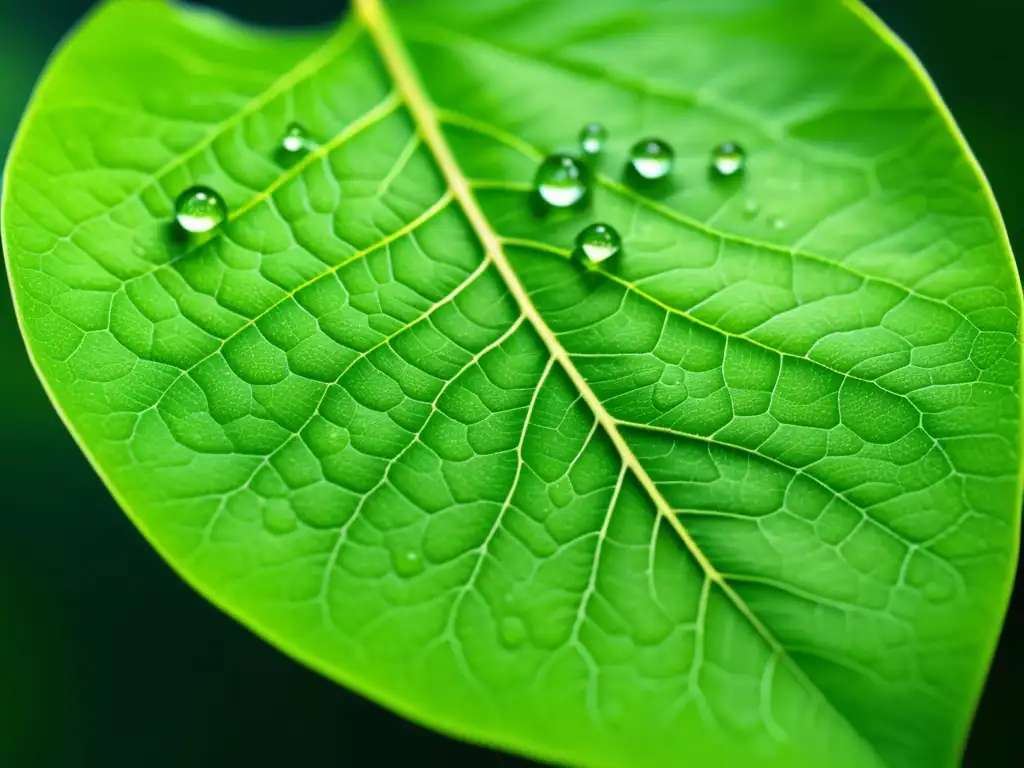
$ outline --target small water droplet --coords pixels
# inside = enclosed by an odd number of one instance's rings
[[[548,488],[548,495],[551,501],[559,508],[563,508],[569,505],[575,496],[571,482],[568,477],[562,477]]]
[[[143,257],[146,255],[146,251],[145,247],[141,244],[135,244],[133,247],[133,254],[137,257]]]
[[[567,155],[555,154],[546,158],[537,169],[535,180],[535,187],[541,198],[551,206],[563,208],[575,205],[583,199],[588,189],[589,181],[586,167],[576,159]]]
[[[580,147],[582,152],[588,155],[595,155],[601,152],[607,139],[607,131],[603,125],[595,122],[588,124],[581,129],[579,136]]]
[[[639,176],[648,180],[655,180],[664,178],[670,173],[674,164],[674,152],[668,144],[658,139],[646,139],[635,144],[630,153],[630,164]]]
[[[423,569],[423,563],[421,555],[415,550],[410,548],[397,550],[392,556],[394,571],[400,576],[404,578],[408,578],[419,574]]]
[[[774,215],[769,221],[771,228],[778,231],[784,230],[787,226],[786,221],[780,217]]]
[[[527,638],[527,628],[522,619],[514,616],[509,616],[502,619],[500,623],[500,633],[501,639],[504,645],[511,649],[517,648],[523,644]]]
[[[287,128],[281,140],[281,149],[285,156],[289,157],[293,157],[301,155],[313,149],[315,145],[310,138],[308,133],[304,127],[297,123],[291,123]]]
[[[744,218],[749,219],[755,218],[761,210],[761,206],[759,202],[753,198],[749,198],[744,203],[742,211]]]
[[[744,170],[746,157],[745,152],[742,147],[733,142],[725,142],[716,147],[712,153],[712,168],[719,176],[728,177],[738,174]]]
[[[595,223],[586,227],[578,234],[576,242],[579,250],[590,264],[598,264],[610,258],[618,253],[621,247],[621,239],[617,231],[609,225],[601,223]]]
[[[279,534],[289,533],[295,530],[297,526],[297,518],[289,502],[281,499],[273,499],[266,502],[263,507],[263,520],[265,528],[272,533]]]
[[[227,217],[227,208],[221,197],[214,190],[201,186],[196,186],[186,190],[179,195],[176,202],[176,219],[179,225],[187,232],[196,234],[209,232],[222,224]]]

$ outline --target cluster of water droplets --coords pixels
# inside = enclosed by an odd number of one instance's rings
[[[547,157],[537,167],[534,185],[537,194],[545,205],[558,209],[569,209],[581,206],[589,195],[593,177],[592,166],[604,152],[609,138],[607,128],[596,122],[585,125],[578,134],[579,155],[558,152]],[[220,194],[206,186],[193,186],[182,192],[175,202],[175,219],[182,230],[194,236],[212,232],[228,220],[228,208]],[[671,176],[675,163],[675,152],[667,142],[657,138],[646,138],[632,145],[626,164],[626,175],[639,185],[658,182]],[[621,252],[622,240],[616,229],[608,223],[594,222],[581,229],[576,238],[576,255],[589,267],[604,263]],[[276,159],[286,167],[298,162],[318,146],[303,126],[292,122],[285,129],[276,151]],[[710,163],[711,175],[724,179],[739,177],[746,169],[746,152],[735,142],[725,142],[712,149]],[[513,610],[506,610],[499,624],[499,636],[505,646],[513,650],[528,640],[529,632],[526,622]],[[394,572],[401,578],[413,578],[424,570],[423,556],[416,548],[401,548],[390,553]],[[282,534],[295,530],[297,522],[294,512],[285,504],[269,504],[264,511],[264,525],[271,533]],[[570,485],[552,486],[549,492],[552,502],[561,507],[571,502],[573,496]],[[752,219],[760,214],[760,205],[754,199],[747,199],[741,211],[745,218]],[[668,377],[662,384],[670,389],[683,383],[679,377]],[[786,227],[782,218],[771,217],[768,224],[777,230]]]
[[[198,185],[189,188],[180,193],[175,202],[175,220],[183,231],[192,235],[202,235],[213,231],[228,219],[228,210],[225,202],[219,193],[209,187]],[[303,126],[293,122],[287,126],[279,142],[276,153],[276,158],[282,165],[289,165],[300,160],[318,146]]]
[[[554,209],[582,208],[589,195],[594,173],[592,167],[606,148],[609,137],[607,129],[594,121],[583,126],[578,135],[578,154],[558,152],[543,159],[537,167],[534,183],[535,193],[543,204]],[[647,137],[633,144],[626,159],[625,176],[636,188],[652,190],[671,176],[675,166],[675,151],[669,143],[657,137]],[[618,254],[622,247],[621,237],[610,223],[596,222],[583,228],[576,238],[576,254],[588,267],[599,264]],[[734,141],[726,141],[714,147],[710,152],[709,170],[712,177],[720,180],[739,179],[747,170],[747,155],[742,146]],[[749,198],[742,207],[742,216],[749,220],[759,216],[761,207],[757,201]],[[774,229],[785,228],[784,220],[773,216],[768,223]]]

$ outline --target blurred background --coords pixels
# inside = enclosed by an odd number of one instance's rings
[[[525,766],[529,763],[449,740],[406,722],[292,662],[201,599],[181,582],[136,532],[95,477],[50,406],[29,365],[5,288],[0,291],[0,532],[0,766],[15,768],[131,768],[396,764],[414,759],[422,764]],[[992,182],[1018,254],[1024,255],[1024,105],[1019,85],[1024,74],[1024,5],[1017,0],[868,0],[868,4],[917,52],[939,87]],[[89,0],[0,0],[0,147],[8,145],[33,84],[54,45],[92,4]],[[1017,734],[1024,670],[1024,589],[1017,590],[968,748],[966,766],[1018,766]],[[347,3],[334,0],[215,0],[206,3],[253,22],[296,26],[331,22]]]

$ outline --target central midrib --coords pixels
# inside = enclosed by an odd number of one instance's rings
[[[838,711],[796,663],[781,644],[704,554],[622,436],[617,420],[607,411],[540,314],[504,253],[502,241],[490,225],[442,132],[435,108],[432,104],[381,0],[356,0],[356,11],[367,28],[419,131],[488,256],[498,270],[521,310],[553,357],[569,377],[611,440],[624,464],[640,483],[655,505],[658,514],[668,520],[690,553],[702,568],[706,578],[717,585],[735,607],[750,623],[774,653],[778,655],[812,694],[818,697],[839,716],[884,764],[884,760],[846,717]]]

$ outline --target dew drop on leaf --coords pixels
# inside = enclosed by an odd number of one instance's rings
[[[297,526],[297,518],[289,502],[280,499],[271,499],[263,506],[263,522],[265,527],[270,533],[283,534],[294,531]]]
[[[782,218],[777,216],[773,216],[769,221],[771,228],[778,231],[784,230],[787,226],[786,221]]]
[[[514,616],[509,616],[501,619],[499,630],[502,643],[510,649],[517,648],[522,645],[527,638],[527,629],[525,624],[522,619]]]
[[[591,264],[597,264],[606,260],[617,254],[621,247],[621,239],[618,233],[612,226],[601,223],[595,223],[586,227],[578,234],[576,242],[579,250],[587,262]]]
[[[658,139],[645,139],[634,145],[630,153],[630,163],[634,171],[643,179],[652,180],[662,179],[670,173],[674,164],[674,152],[668,144]]]
[[[761,210],[761,205],[757,200],[750,198],[745,201],[743,207],[742,211],[744,218],[749,219],[755,218]]]
[[[227,208],[220,195],[211,189],[201,186],[196,186],[183,191],[177,199],[175,208],[177,222],[186,232],[198,234],[209,232],[222,224],[227,219]]]
[[[396,573],[403,578],[408,578],[419,574],[423,569],[423,563],[421,555],[414,548],[397,549],[392,555],[393,566]]]
[[[564,508],[570,504],[574,497],[574,493],[571,482],[568,477],[562,477],[548,488],[548,495],[553,504],[560,508]]]
[[[595,122],[585,125],[581,130],[579,136],[580,149],[584,154],[591,155],[597,155],[602,151],[607,137],[607,131],[603,125]]]
[[[712,170],[721,177],[730,177],[740,173],[745,169],[746,156],[744,149],[734,142],[725,142],[716,147],[712,153]]]
[[[586,168],[576,159],[568,155],[554,154],[542,161],[536,173],[535,186],[540,197],[549,205],[560,208],[570,207],[580,202],[587,192],[589,179]]]
[[[297,157],[305,153],[314,148],[314,144],[310,138],[308,133],[304,127],[297,123],[291,123],[287,128],[281,140],[281,152],[286,157]]]

